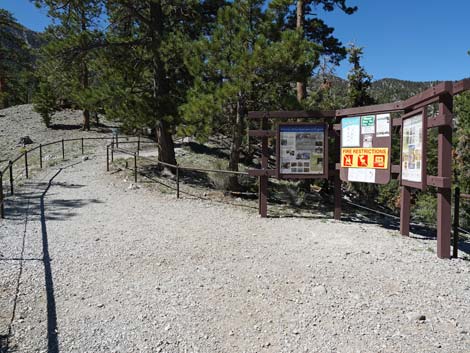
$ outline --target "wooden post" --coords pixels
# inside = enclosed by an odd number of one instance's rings
[[[110,168],[109,167],[109,145],[107,145],[107,149],[106,158],[107,156],[106,160],[107,170],[109,173]]]
[[[452,223],[451,216],[451,187],[444,187],[438,188],[437,193],[437,256],[440,258],[450,258],[450,244]],[[438,177],[451,179],[452,175],[452,126],[445,125],[438,127]],[[450,94],[446,94],[439,97],[439,114],[442,116],[452,116],[453,106],[453,98]]]
[[[1,171],[0,174],[0,215],[3,220],[5,218],[4,201],[3,184],[3,175]]]
[[[44,168],[43,167],[42,156],[42,144],[40,144],[39,147],[39,153],[40,169]]]
[[[400,231],[401,235],[409,236],[410,226],[410,200],[411,188],[407,186],[401,186],[400,197]]]
[[[334,176],[334,220],[341,220],[342,206],[341,202],[342,196],[341,186],[342,184],[340,177],[340,174],[338,170],[336,170],[336,165],[334,162],[334,171],[335,169]],[[338,131],[334,131],[335,155],[335,161],[340,160],[341,150],[340,140],[340,136]]]
[[[137,182],[137,155],[138,154],[134,153],[134,178],[136,184]]]
[[[180,197],[180,180],[179,171],[179,167],[177,164],[176,169],[176,175],[177,191],[176,189],[177,193],[177,199],[181,198]]]
[[[14,187],[13,170],[13,165],[12,161],[9,161],[9,168],[10,186],[10,191],[11,195],[14,195]]]
[[[453,235],[453,257],[458,259],[459,232],[459,223],[460,201],[460,188],[456,186],[455,190],[454,205],[454,223],[453,228],[454,226]]]
[[[61,140],[62,146],[62,159],[65,160],[65,150],[64,143],[64,139]]]
[[[24,155],[25,161],[25,172],[26,178],[29,178],[28,161],[28,151],[25,151]]]
[[[268,190],[268,175],[259,177],[259,212],[262,218],[267,217],[267,212]],[[268,166],[269,151],[268,150],[268,137],[263,135],[262,140],[262,154],[261,165],[262,169],[267,170]],[[266,130],[268,121],[266,116],[262,118],[261,129]]]

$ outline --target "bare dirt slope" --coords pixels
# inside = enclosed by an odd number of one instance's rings
[[[9,330],[8,351],[23,352],[397,352],[470,352],[470,262],[462,260],[438,260],[434,252],[435,240],[400,237],[396,232],[373,225],[301,218],[260,219],[254,211],[186,198],[176,200],[173,195],[157,193],[145,189],[129,189],[129,184],[105,172],[103,155],[62,169],[51,169],[37,177],[22,188],[23,195],[7,204],[7,220],[0,223],[0,285],[2,290],[0,326],[4,347]]]
[[[27,148],[36,146],[40,143],[45,143],[57,140],[86,137],[94,137],[110,135],[109,129],[103,126],[99,128],[93,127],[90,132],[81,131],[82,117],[82,112],[74,110],[66,110],[56,113],[53,118],[51,128],[46,128],[39,114],[33,111],[33,105],[20,105],[0,110],[0,168],[7,161],[16,157],[21,153],[22,146],[18,145],[21,137],[29,136],[34,143]],[[45,151],[45,155],[54,152],[54,148]]]

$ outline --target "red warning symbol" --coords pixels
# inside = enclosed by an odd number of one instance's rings
[[[385,155],[374,155],[374,160],[373,164],[375,168],[385,168]]]
[[[353,155],[347,154],[349,155],[344,155],[343,158],[343,164],[345,167],[349,167],[353,166]]]
[[[368,155],[359,155],[358,158],[358,166],[361,167],[368,167]]]

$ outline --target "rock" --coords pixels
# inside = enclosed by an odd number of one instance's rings
[[[409,312],[411,313],[407,313],[406,316],[407,317],[409,321],[425,321],[426,319],[425,315],[423,315],[417,312]]]
[[[312,289],[312,294],[316,297],[318,297],[323,296],[327,294],[327,291],[325,287],[321,285],[317,286]]]
[[[137,184],[131,183],[128,188],[130,190],[135,190],[140,189],[140,186]]]
[[[28,136],[23,136],[25,137],[21,137],[18,143],[18,145],[22,145],[23,146],[27,145],[32,144],[34,143],[30,137]]]
[[[83,156],[82,159],[82,161],[86,161],[90,159],[89,158],[88,156]]]

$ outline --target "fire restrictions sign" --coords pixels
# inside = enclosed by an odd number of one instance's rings
[[[388,156],[389,152],[388,148],[341,148],[341,167],[348,168],[363,168],[384,169],[388,169]]]

